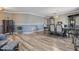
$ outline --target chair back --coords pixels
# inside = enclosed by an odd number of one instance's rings
[[[56,31],[57,33],[61,33],[63,30],[62,29],[62,25],[61,24],[57,24],[56,27]]]
[[[53,24],[50,25],[50,30],[51,32],[55,32],[55,25]]]

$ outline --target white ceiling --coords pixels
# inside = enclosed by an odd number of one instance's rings
[[[41,16],[45,17],[46,16],[59,15],[68,13],[75,10],[79,9],[78,7],[10,7],[6,8],[7,12],[14,13],[20,13],[29,14]]]

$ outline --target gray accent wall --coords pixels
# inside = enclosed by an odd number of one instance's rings
[[[31,32],[29,33],[34,32],[43,31],[44,30],[44,26],[42,25],[16,25],[15,28],[15,32],[19,32],[18,31],[17,27],[20,26],[22,27],[22,33],[26,33]]]

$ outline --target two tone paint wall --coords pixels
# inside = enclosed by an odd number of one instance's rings
[[[15,26],[16,24],[15,28],[15,32],[18,32],[17,28],[18,26],[22,26],[23,30],[22,28],[23,33],[30,33],[38,31],[43,31],[44,29],[43,30],[44,24],[47,24],[46,21],[47,20],[42,17],[29,14],[25,14],[15,13],[5,13],[0,11],[0,34],[2,31],[2,20],[5,19],[6,21],[8,16],[9,18],[9,20],[14,20],[15,22]],[[66,25],[68,25],[68,19],[67,15],[60,15],[56,18],[55,19],[55,23],[59,22],[57,21],[62,21],[63,22],[63,26]],[[77,17],[76,20],[77,22],[75,23],[79,24],[79,19],[78,21],[79,17]]]
[[[14,20],[15,24],[15,32],[18,32],[17,27],[20,26],[22,27],[22,32],[28,34],[26,33],[31,33],[37,31],[43,31],[43,26],[44,28],[43,24],[44,26],[44,20],[46,20],[42,17],[28,14],[24,14],[12,13],[5,13],[1,12],[0,15],[0,34],[2,31],[2,20],[4,20],[5,19],[6,21],[8,16],[9,20]]]

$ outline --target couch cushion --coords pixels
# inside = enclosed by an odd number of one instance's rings
[[[6,35],[2,34],[0,34],[0,41],[3,40],[5,40],[7,38]]]

